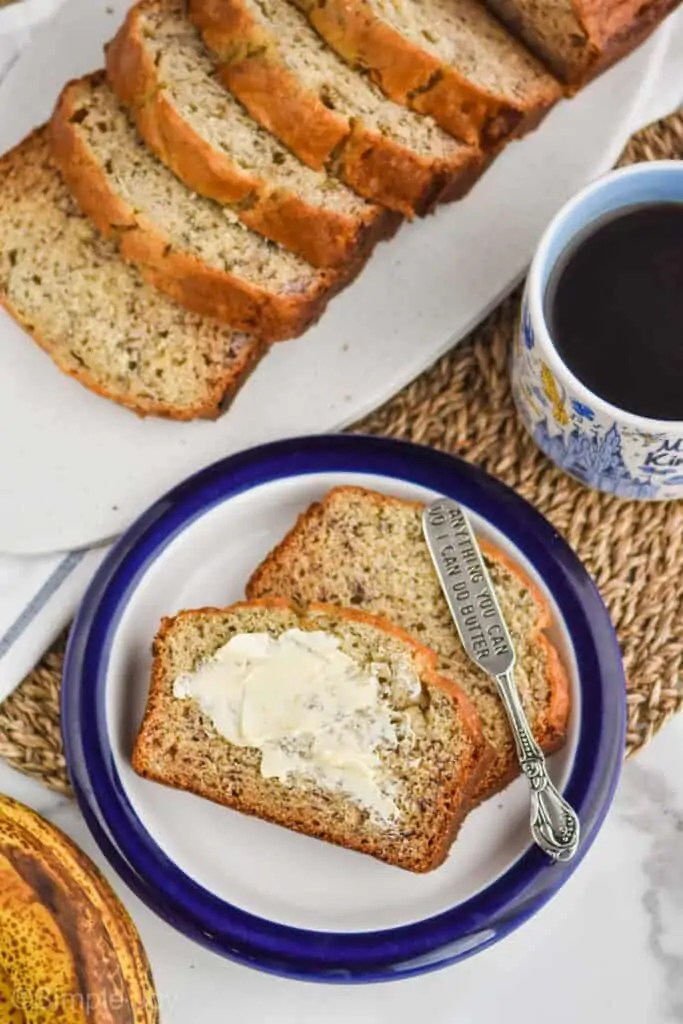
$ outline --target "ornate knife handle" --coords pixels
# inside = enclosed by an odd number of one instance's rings
[[[567,861],[572,858],[578,846],[580,834],[579,819],[574,811],[561,795],[550,778],[544,755],[534,738],[519,697],[511,666],[507,671],[495,677],[501,698],[506,708],[514,737],[520,765],[529,783],[531,791],[531,803],[530,826],[534,841],[552,858],[559,861]]]
[[[440,498],[425,508],[422,519],[424,536],[448,606],[465,651],[473,662],[495,681],[513,731],[520,765],[529,782],[531,791],[531,832],[534,840],[545,853],[557,861],[570,860],[577,850],[580,832],[579,820],[575,812],[562,797],[549,777],[544,756],[531,731],[514,681],[515,648],[475,534],[463,509],[451,499]]]

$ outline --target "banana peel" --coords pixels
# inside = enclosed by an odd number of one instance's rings
[[[15,988],[8,974],[0,967],[0,1024],[26,1024],[26,1019],[15,998]]]
[[[149,963],[132,920],[98,869],[65,835],[23,805],[0,796],[0,1024],[159,1024],[159,1009]]]

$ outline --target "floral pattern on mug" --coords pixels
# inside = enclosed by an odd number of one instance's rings
[[[683,438],[673,439],[664,433],[647,433],[620,425],[569,392],[569,388],[559,382],[541,356],[535,341],[525,294],[512,361],[512,387],[514,399],[523,422],[545,454],[568,473],[589,486],[627,498],[644,499],[679,497],[683,482]]]
[[[565,404],[565,400],[566,396],[563,388],[559,386],[548,366],[544,363],[540,361],[542,388],[550,404],[553,418],[557,424],[564,426],[569,423],[569,417],[566,411]]]
[[[595,419],[595,413],[589,406],[573,398],[571,403],[573,411],[582,419],[593,420]]]
[[[530,350],[534,347],[535,342],[535,338],[528,305],[526,302],[523,307],[522,318],[522,327],[521,338],[526,348]]]

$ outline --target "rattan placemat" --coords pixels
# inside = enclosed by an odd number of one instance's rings
[[[537,506],[566,537],[591,571],[610,609],[621,643],[629,681],[627,754],[642,747],[672,714],[683,707],[683,503],[655,504],[629,503],[591,492],[559,472],[542,455],[519,424],[513,408],[507,376],[507,360],[519,299],[517,293],[504,302],[468,339],[377,412],[356,426],[356,430],[405,438],[463,456],[505,481]],[[55,790],[69,792],[60,737],[58,701],[64,637],[0,709],[0,756]],[[620,163],[683,157],[683,111],[644,130],[631,140]]]

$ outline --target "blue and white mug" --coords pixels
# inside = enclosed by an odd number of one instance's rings
[[[590,487],[631,499],[659,500],[683,498],[683,421],[649,419],[617,408],[589,390],[564,363],[554,345],[544,314],[544,297],[554,267],[568,245],[592,223],[617,210],[644,203],[683,202],[683,162],[663,161],[635,165],[609,174],[585,188],[562,208],[547,228],[534,257],[526,283],[518,332],[513,349],[511,369],[513,394],[521,418],[542,451],[561,468]]]

